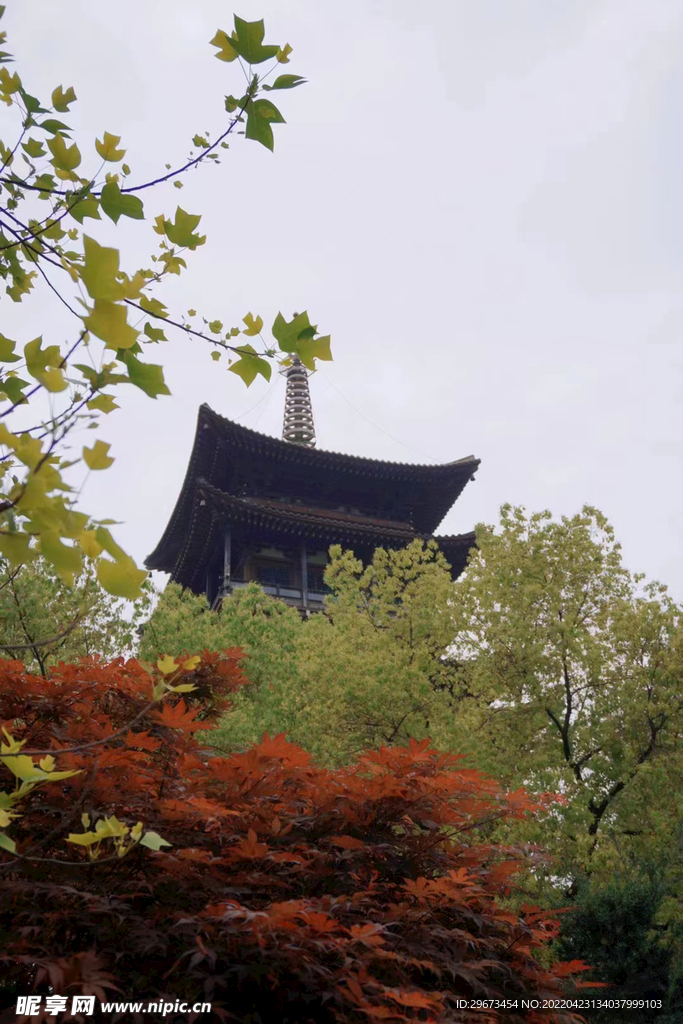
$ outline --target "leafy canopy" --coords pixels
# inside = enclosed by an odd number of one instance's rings
[[[248,22],[236,16],[231,36],[220,29],[212,41],[221,60],[237,63],[248,85],[242,98],[226,97],[228,123],[212,140],[208,133],[195,134],[186,162],[149,181],[135,181],[121,137],[106,130],[93,141],[73,141],[74,130],[60,118],[69,114],[77,96],[73,87],[56,86],[49,102],[32,95],[17,72],[7,70],[12,58],[5,50],[0,61],[0,99],[15,117],[14,136],[0,142],[0,273],[11,301],[53,301],[55,294],[75,319],[73,336],[65,342],[0,337],[0,555],[13,569],[40,556],[70,585],[80,573],[86,548],[94,561],[98,582],[113,595],[128,599],[139,597],[146,575],[109,535],[106,521],[97,524],[96,540],[88,539],[89,517],[76,508],[77,488],[68,469],[80,465],[92,470],[105,470],[115,458],[106,439],[98,437],[102,418],[115,409],[122,384],[134,385],[153,399],[169,394],[161,364],[147,359],[147,347],[166,341],[172,332],[209,344],[214,361],[223,362],[249,386],[259,374],[269,380],[273,361],[285,362],[296,352],[312,370],[316,359],[331,359],[328,336],[320,338],[304,313],[290,323],[284,345],[280,336],[281,314],[275,320],[271,342],[262,335],[263,319],[248,312],[241,325],[224,329],[222,320],[211,315],[195,326],[190,315],[174,315],[154,294],[160,284],[187,269],[186,257],[206,243],[201,216],[178,205],[174,213],[160,213],[151,219],[158,247],[145,266],[125,269],[118,249],[102,245],[95,236],[103,215],[114,223],[147,220],[145,205],[155,186],[171,180],[181,187],[183,174],[200,164],[219,163],[231,136],[242,136],[273,150],[273,127],[285,120],[265,91],[268,77],[290,58],[291,47],[266,43],[263,21]],[[295,88],[305,81],[300,75],[276,75],[269,92]],[[97,432],[75,460],[69,452],[81,428]]]

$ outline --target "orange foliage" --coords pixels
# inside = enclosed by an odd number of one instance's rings
[[[517,914],[500,905],[511,889],[523,852],[484,845],[477,838],[478,822],[531,813],[539,804],[520,791],[509,797],[491,780],[463,766],[459,757],[433,751],[428,741],[366,753],[351,767],[327,771],[314,765],[304,751],[277,735],[244,752],[218,757],[195,736],[229,708],[230,695],[243,684],[238,651],[202,655],[201,665],[181,677],[198,688],[152,705],[153,677],[135,660],[103,664],[94,659],[56,667],[47,679],[26,674],[19,662],[0,662],[0,720],[25,749],[54,753],[57,769],[83,769],[80,774],[35,788],[19,808],[23,814],[7,830],[17,842],[16,855],[1,850],[0,992],[7,998],[32,990],[76,993],[97,987],[137,1000],[211,1000],[216,1019],[279,1024],[352,1024],[369,1021],[500,1024],[571,1024],[582,1019],[570,1012],[522,1010],[521,999],[561,999],[566,978],[586,969],[579,961],[544,969],[538,955],[557,932],[557,919],[533,906]],[[138,845],[118,859],[103,845],[99,858],[89,862],[87,849],[65,842],[86,812],[95,821],[106,814],[133,827],[138,820],[172,844],[156,852]],[[463,1008],[462,1000],[494,1001],[487,1009]],[[0,765],[0,789],[12,784],[9,770]]]

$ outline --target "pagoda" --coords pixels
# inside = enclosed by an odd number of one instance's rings
[[[376,548],[400,549],[415,539],[434,539],[450,564],[453,579],[463,572],[475,533],[434,537],[434,532],[480,465],[473,455],[447,464],[427,465],[390,462],[317,449],[307,370],[295,355],[286,371],[287,385],[282,439],[264,435],[216,414],[205,404],[200,407],[194,443],[180,496],[160,542],[144,564],[150,569],[170,573],[171,580],[198,594],[205,594],[211,608],[217,608],[224,597],[255,580],[268,593],[298,608],[304,615],[323,608],[327,590],[323,577],[330,545],[340,544],[367,564]]]

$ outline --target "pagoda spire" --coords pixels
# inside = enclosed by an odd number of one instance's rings
[[[291,359],[291,365],[282,371],[287,379],[282,439],[291,443],[302,445],[311,448],[315,447],[315,429],[308,380],[309,375],[298,354],[294,354]]]

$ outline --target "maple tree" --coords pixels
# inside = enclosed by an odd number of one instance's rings
[[[139,1000],[206,998],[216,1019],[270,1022],[438,1021],[575,1024],[582,1019],[571,1011],[522,1009],[520,999],[559,997],[572,977],[579,987],[585,963],[553,963],[546,951],[559,926],[556,918],[531,905],[512,912],[507,901],[525,851],[489,845],[476,837],[481,824],[494,818],[517,818],[532,812],[540,802],[520,790],[510,794],[456,756],[436,752],[427,741],[365,753],[353,765],[332,770],[315,766],[308,754],[279,735],[239,753],[215,757],[204,739],[244,682],[238,650],[175,660],[167,655],[153,667],[134,660],[104,663],[92,658],[50,669],[46,677],[28,674],[19,661],[0,661],[1,778],[16,776],[19,787],[2,795],[0,991],[8,1002],[19,992],[124,993]],[[509,1001],[474,1013],[457,1002],[472,998]]]
[[[211,41],[219,60],[238,65],[247,82],[243,96],[224,98],[229,122],[211,138],[208,133],[195,134],[187,161],[149,181],[136,181],[120,137],[106,131],[81,150],[64,118],[76,100],[74,87],[55,87],[50,102],[32,95],[18,72],[9,70],[13,57],[0,50],[0,99],[16,117],[13,137],[0,142],[0,273],[10,300],[59,301],[75,319],[74,335],[64,343],[36,338],[19,342],[0,334],[0,472],[0,555],[14,568],[41,555],[68,584],[82,571],[84,555],[93,559],[98,580],[113,595],[136,600],[146,575],[112,538],[109,519],[90,524],[88,515],[76,508],[75,468],[102,472],[113,463],[110,446],[99,434],[102,418],[116,408],[122,385],[131,384],[152,398],[169,394],[160,365],[145,358],[148,349],[176,335],[207,342],[213,359],[224,362],[249,385],[260,374],[269,379],[274,361],[286,366],[295,352],[311,370],[319,359],[331,359],[329,336],[321,336],[304,311],[287,320],[279,312],[272,325],[272,339],[263,338],[263,318],[248,311],[237,326],[225,327],[220,317],[173,313],[154,293],[158,285],[187,269],[187,258],[207,241],[199,229],[201,216],[177,207],[174,214],[158,213],[151,226],[158,249],[146,266],[124,269],[120,252],[96,239],[98,221],[145,221],[145,205],[156,187],[168,181],[182,188],[182,176],[191,169],[219,162],[231,139],[240,136],[273,150],[273,125],[285,122],[272,97],[305,84],[302,75],[278,72],[288,63],[292,47],[265,43],[263,21],[248,22],[236,16],[231,34],[219,29]],[[82,428],[96,430],[74,459],[73,444]]]

